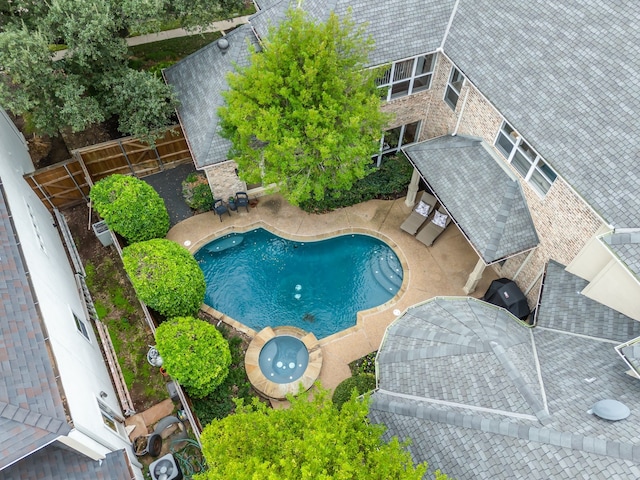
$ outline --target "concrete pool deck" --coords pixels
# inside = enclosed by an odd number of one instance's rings
[[[382,306],[359,313],[357,326],[320,340],[323,356],[323,362],[319,380],[325,388],[333,389],[342,381],[350,376],[349,363],[377,349],[381,343],[386,327],[398,317],[393,313],[395,309],[403,313],[409,307],[437,296],[464,296],[463,287],[478,260],[478,256],[455,225],[451,224],[430,248],[399,228],[411,211],[402,198],[395,200],[374,200],[324,214],[309,214],[290,204],[277,194],[260,197],[257,206],[222,216],[222,222],[215,213],[209,212],[191,217],[177,224],[169,231],[167,238],[187,247],[192,253],[211,240],[225,234],[246,231],[252,228],[264,227],[279,235],[294,239],[316,240],[337,234],[356,233],[368,233],[385,241],[396,251],[404,269],[404,282],[397,296]],[[488,267],[472,296],[480,298],[497,275]]]

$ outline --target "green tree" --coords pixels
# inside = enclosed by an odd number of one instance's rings
[[[35,133],[56,135],[62,127],[70,127],[72,131],[80,131],[115,114],[118,118],[118,129],[123,134],[130,134],[153,143],[158,130],[172,123],[176,100],[171,88],[151,72],[136,72],[128,67],[125,37],[130,28],[150,29],[167,19],[176,18],[184,25],[190,27],[205,26],[228,13],[239,10],[243,0],[47,0],[0,0],[0,63],[4,74],[0,78],[0,104],[15,114],[27,117]],[[68,47],[64,58],[54,61],[49,44],[63,44]]]
[[[278,29],[271,29],[264,43],[263,52],[252,52],[250,65],[228,76],[230,90],[224,93],[226,104],[218,110],[224,134],[233,144],[230,155],[238,164],[241,177],[250,183],[261,182],[266,185],[277,183],[282,194],[295,205],[311,198],[322,199],[330,186],[334,195],[350,189],[354,181],[365,176],[371,164],[371,155],[378,151],[382,130],[388,119],[380,110],[380,100],[375,85],[374,72],[365,68],[372,41],[364,35],[364,27],[356,27],[349,17],[341,19],[332,13],[326,23],[315,23],[300,9],[291,9]]]
[[[383,425],[373,425],[367,420],[368,400],[358,401],[354,396],[339,409],[333,405],[326,390],[320,389],[313,393],[313,399],[309,399],[309,393],[289,398],[292,407],[285,409],[271,409],[256,400],[249,406],[239,405],[237,412],[221,420],[215,420],[204,429],[201,438],[203,450],[209,470],[197,476],[197,480],[234,479],[303,480],[344,479],[357,480],[422,479],[427,465],[414,466],[404,443],[400,443],[396,437],[386,444],[382,439]]]
[[[187,389],[190,395],[199,398],[205,397],[211,393],[224,381],[228,374],[231,361],[231,354],[228,342],[214,326],[202,320],[191,317],[178,317],[162,323],[157,329],[155,335],[157,349],[163,359],[163,366],[168,374],[175,379]]]
[[[124,267],[139,298],[153,309],[168,318],[194,315],[202,305],[206,289],[206,284],[204,275],[197,262],[187,249],[176,243],[165,239],[154,239],[149,241],[135,243],[124,248],[122,257]]]
[[[90,195],[93,208],[105,221],[110,229],[122,236],[130,243],[165,237],[170,225],[168,213],[163,200],[151,185],[135,177],[118,174],[114,174],[100,180],[91,188]]]

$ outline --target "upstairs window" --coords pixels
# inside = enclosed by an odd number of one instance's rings
[[[434,54],[430,54],[396,62],[382,69],[376,81],[376,83],[381,93],[381,98],[386,101],[419,92],[430,88],[435,62],[435,58]]]
[[[88,340],[90,340],[90,339],[87,328],[84,321],[79,318],[74,312],[73,314],[74,320],[78,331]]]
[[[381,140],[381,146],[379,154],[375,157],[377,168],[381,165],[383,159],[397,153],[401,147],[414,143],[418,138],[420,126],[420,121],[404,125],[403,125],[387,130]]]
[[[28,212],[32,225],[36,239],[40,248],[45,254],[47,253],[42,235],[39,228],[37,219],[31,206],[27,201],[26,203]]]
[[[448,83],[445,91],[445,95],[444,99],[447,104],[455,111],[462,87],[464,81],[464,77],[460,71],[456,67],[452,66],[452,67]]]
[[[557,177],[556,173],[514,129],[505,121],[502,126],[499,132],[494,145],[504,155],[507,160],[514,168],[539,194],[545,195]]]

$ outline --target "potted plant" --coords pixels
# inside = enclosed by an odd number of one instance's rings
[[[229,196],[228,201],[229,208],[234,211],[236,210],[235,197],[233,196]]]

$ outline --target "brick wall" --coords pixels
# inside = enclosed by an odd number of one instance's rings
[[[542,198],[512,169],[514,176],[519,179],[529,207],[541,243],[515,280],[523,290],[533,286],[528,298],[531,306],[536,303],[539,285],[538,276],[550,258],[567,265],[601,226],[601,221],[561,178],[557,178],[546,196]],[[439,54],[430,91],[390,101],[382,108],[395,114],[396,120],[390,127],[422,119],[421,140],[453,133],[461,111],[463,115],[458,128],[458,133],[482,138],[492,146],[502,123],[502,116],[468,80],[462,88],[455,113],[443,99],[450,72],[451,64],[445,56]],[[503,266],[493,267],[499,275],[512,278],[526,259],[526,253],[507,260]],[[554,159],[548,158],[548,162],[552,165]],[[497,157],[502,158],[501,154],[497,153]]]

